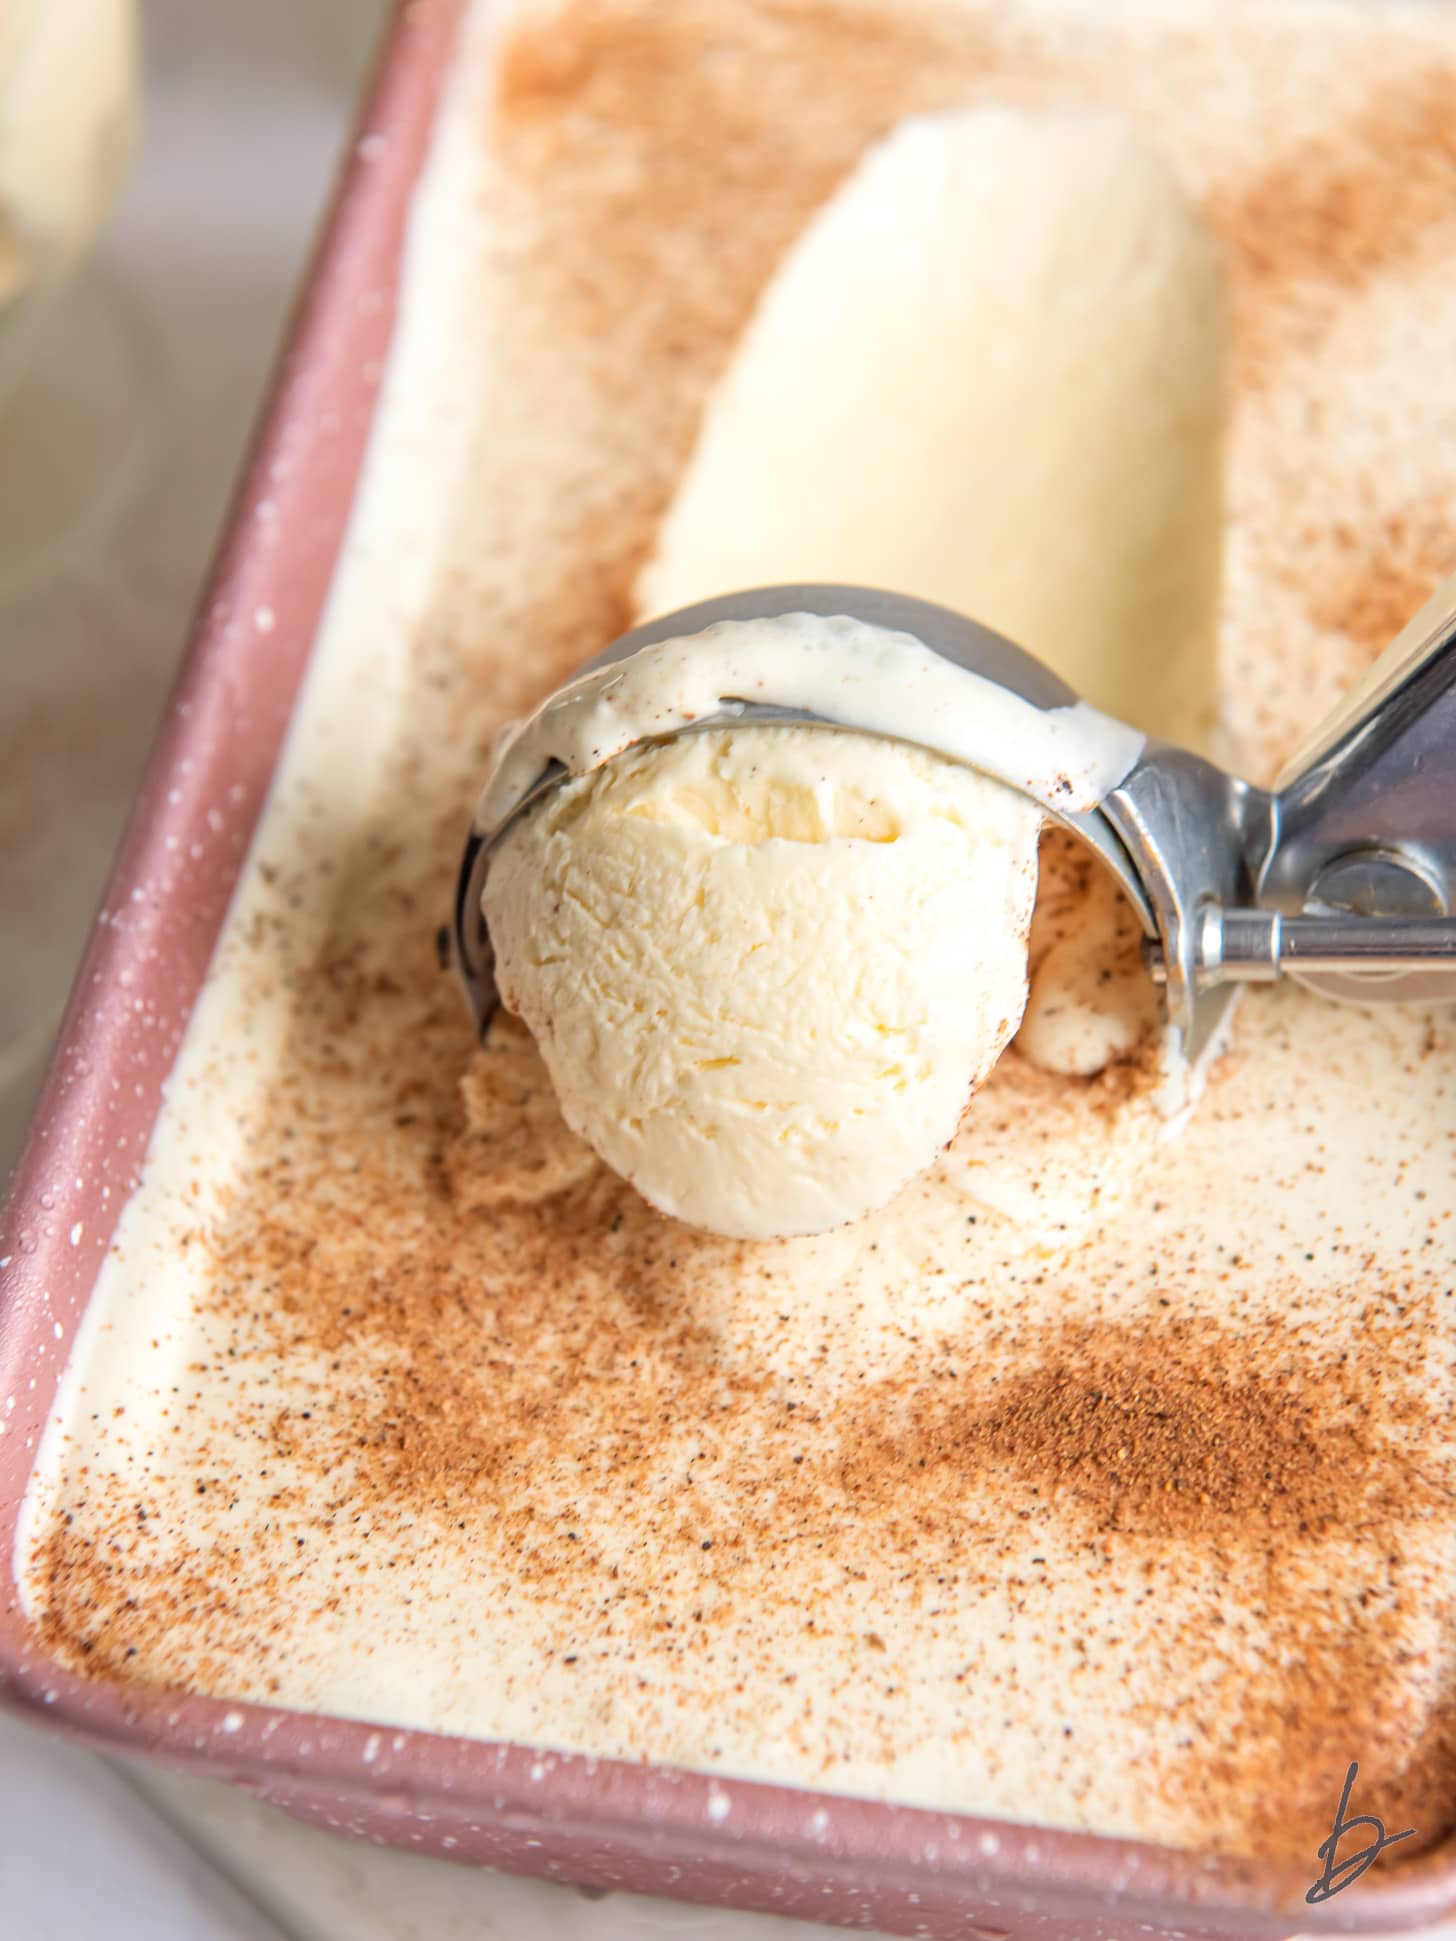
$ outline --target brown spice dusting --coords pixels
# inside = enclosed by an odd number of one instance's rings
[[[1316,578],[1310,586],[1310,610],[1316,624],[1338,630],[1374,655],[1386,648],[1442,581],[1456,570],[1456,532],[1437,506],[1416,506],[1399,515],[1372,515],[1360,530],[1346,525],[1334,535],[1338,548],[1337,566],[1328,579]]]
[[[1277,153],[1273,165],[1231,196],[1214,195],[1208,214],[1230,247],[1239,384],[1275,382],[1290,359],[1306,352],[1365,284],[1422,256],[1456,225],[1456,133],[1449,108],[1456,93],[1456,68],[1425,55],[1392,80],[1383,80],[1354,116],[1335,118],[1328,128]]]
[[[844,1428],[843,1486],[864,1514],[890,1517],[905,1556],[936,1555],[950,1530],[971,1535],[1000,1483],[1024,1516],[1071,1517],[1115,1570],[1156,1572],[1155,1561],[1188,1546],[1218,1559],[1220,1578],[1204,1610],[1169,1614],[1163,1642],[1199,1668],[1196,1689],[1179,1694],[1161,1685],[1143,1709],[1146,1729],[1156,1735],[1172,1720],[1195,1749],[1173,1790],[1206,1815],[1208,1794],[1251,1804],[1237,1835],[1241,1851],[1313,1854],[1326,1832],[1348,1759],[1355,1757],[1383,1812],[1417,1827],[1412,1853],[1436,1844],[1452,1822],[1446,1805],[1456,1773],[1456,1721],[1446,1684],[1451,1595],[1443,1583],[1402,1584],[1389,1553],[1411,1518],[1449,1515],[1456,1478],[1411,1459],[1432,1428],[1423,1401],[1396,1374],[1413,1342],[1400,1318],[1370,1314],[1372,1353],[1326,1359],[1274,1324],[1235,1332],[1175,1313],[1128,1324],[1071,1325],[1039,1346],[1035,1364],[991,1385],[938,1366],[870,1392]],[[1233,1631],[1251,1608],[1273,1627],[1265,1661],[1238,1653]],[[1392,1655],[1383,1628],[1407,1628],[1424,1599],[1431,1649]],[[1325,1579],[1313,1560],[1331,1543],[1348,1556],[1344,1574]],[[1279,1798],[1277,1828],[1251,1805]]]
[[[1452,126],[1451,103],[1456,93],[1456,68],[1423,53],[1392,82],[1381,84],[1353,118],[1343,119],[1285,153],[1229,206],[1216,200],[1212,208],[1237,252],[1236,285],[1245,296],[1266,302],[1303,280],[1333,282],[1349,290],[1411,258],[1428,244],[1433,230],[1456,219],[1456,129]]]
[[[1174,1313],[1130,1327],[1076,1324],[1042,1345],[1036,1362],[982,1393],[964,1378],[910,1385],[875,1395],[848,1441],[847,1484],[856,1496],[944,1503],[947,1494],[975,1498],[986,1471],[1012,1475],[1103,1535],[1243,1545],[1251,1538],[1325,1538],[1336,1530],[1353,1533],[1440,1505],[1447,1493],[1409,1472],[1392,1430],[1420,1422],[1420,1408],[1390,1383],[1373,1357],[1354,1366],[1321,1367],[1301,1346],[1269,1325],[1236,1334]]]

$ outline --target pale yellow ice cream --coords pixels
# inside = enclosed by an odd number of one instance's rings
[[[997,106],[907,121],[875,148],[809,224],[772,279],[705,414],[697,448],[637,589],[647,614],[747,585],[822,580],[881,586],[939,601],[998,629],[1048,662],[1099,708],[1171,740],[1199,743],[1212,725],[1220,539],[1220,451],[1226,305],[1214,240],[1161,155],[1114,116],[1078,111],[1035,112]]]
[[[1026,941],[1035,887],[1040,812],[1034,804],[958,764],[893,741],[819,728],[763,726],[701,732],[633,751],[559,789],[505,838],[487,881],[486,904],[503,1000],[535,1033],[568,1123],[659,1209],[716,1232],[757,1239],[824,1231],[886,1202],[951,1140],[968,1099],[1015,1031],[1026,997]]]

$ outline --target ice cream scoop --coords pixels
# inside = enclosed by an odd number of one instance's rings
[[[1189,751],[1145,737],[1091,708],[1033,657],[973,621],[909,597],[850,587],[778,587],[738,593],[663,617],[624,636],[515,729],[498,749],[463,856],[448,947],[482,1027],[498,1001],[483,897],[493,857],[511,825],[557,787],[647,741],[770,720],[893,738],[961,762],[1017,792],[1086,840],[1122,885],[1148,936],[1150,972],[1164,984],[1170,1021],[1190,1059],[1209,1045],[1234,986],[1288,974],[1327,993],[1372,1002],[1456,995],[1456,800],[1445,777],[1445,753],[1456,734],[1456,577],[1432,597],[1271,790],[1258,789]]]
[[[1328,760],[1275,794],[1253,788],[1195,754],[1211,721],[1219,541],[1223,289],[1213,240],[1167,164],[1128,126],[1101,114],[981,108],[908,122],[867,153],[779,265],[705,414],[697,446],[637,587],[639,607],[655,614],[559,692],[499,748],[462,867],[452,949],[482,1024],[496,1000],[494,941],[509,1004],[533,1025],[570,1122],[661,1206],[730,1232],[800,1231],[866,1210],[935,1153],[1026,1000],[1024,941],[994,793],[986,796],[986,838],[936,860],[961,872],[964,898],[926,931],[897,911],[854,924],[838,904],[839,864],[864,873],[867,846],[799,845],[792,896],[753,898],[707,881],[694,851],[666,870],[659,798],[684,784],[678,757],[651,754],[704,731],[807,730],[842,742],[825,768],[875,767],[887,742],[943,758],[1013,791],[1040,816],[1054,817],[1092,847],[1120,885],[1148,941],[1148,973],[1165,984],[1172,1065],[1211,1044],[1236,982],[1290,968],[1312,981],[1363,952],[1449,952],[1445,879],[1429,852],[1387,835],[1367,854],[1384,810],[1372,799],[1304,871],[1283,839],[1299,829],[1328,832]],[[1091,1076],[1146,1026],[1154,990],[1091,1002],[1130,961],[1086,930],[1062,940],[1039,966],[1021,1049],[1051,1070]],[[821,998],[849,1031],[884,1019],[854,1000],[859,965],[922,960],[920,1044],[938,1083],[890,1099],[822,1028]],[[780,911],[780,950],[749,965],[727,945],[684,960],[699,894],[714,904],[725,939]],[[1335,770],[1361,767],[1372,726],[1353,717],[1336,739]],[[818,1146],[806,1134],[818,1087],[858,1105],[853,1141],[841,1135],[846,1111],[820,1112]],[[743,1060],[756,1018],[779,1049],[782,1095],[765,1081],[773,1054]],[[746,819],[765,854],[786,838],[763,799]],[[692,786],[703,842],[722,825],[702,774]],[[962,1017],[946,1006],[941,971],[958,937]],[[824,900],[820,961],[805,949],[816,877]],[[651,862],[621,805],[637,791],[633,814],[654,822]],[[984,927],[1002,909],[1006,950],[990,950]],[[621,757],[623,784],[591,780]],[[1362,913],[1342,930],[1335,897]],[[802,1163],[785,1176],[780,1134]],[[739,593],[782,572],[795,583]]]

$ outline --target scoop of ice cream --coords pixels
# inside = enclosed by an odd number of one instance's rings
[[[934,598],[997,628],[1048,662],[1099,708],[1167,738],[1198,743],[1212,722],[1221,511],[1220,452],[1225,305],[1214,241],[1164,160],[1123,123],[1099,113],[982,108],[905,122],[869,153],[803,233],[769,285],[706,412],[695,453],[637,589],[648,614],[738,587],[782,581],[849,580]]]
[[[503,1001],[535,1034],[568,1123],[660,1210],[714,1231],[755,1239],[823,1231],[885,1202],[950,1140],[969,1098],[1015,1031],[1025,1000],[1027,935],[1035,889],[1039,809],[963,766],[897,742],[825,729],[761,726],[700,732],[636,750],[559,788],[507,835],[493,863],[484,897]]]
[[[130,0],[0,0],[0,305],[31,285],[56,279],[93,240],[125,174],[135,138],[137,85],[134,9]]]

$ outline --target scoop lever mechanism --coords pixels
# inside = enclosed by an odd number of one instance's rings
[[[1394,976],[1456,964],[1456,918],[1373,919],[1359,916],[1285,916],[1277,910],[1225,910],[1210,904],[1202,913],[1197,932],[1195,959],[1197,980],[1204,986],[1226,981],[1269,982],[1287,974],[1300,977],[1345,975]],[[1146,955],[1155,981],[1167,981],[1161,946],[1150,939]]]
[[[1363,1002],[1456,1000],[1456,773],[1456,581],[1444,583],[1363,678],[1304,742],[1270,792],[1248,790],[1237,817],[1243,897],[1185,893],[1178,973],[1186,984],[1185,1009],[1193,1012],[1238,984],[1290,977],[1332,998]],[[1147,955],[1154,976],[1170,984],[1166,934],[1148,938]],[[1198,871],[1184,875],[1190,892]]]

